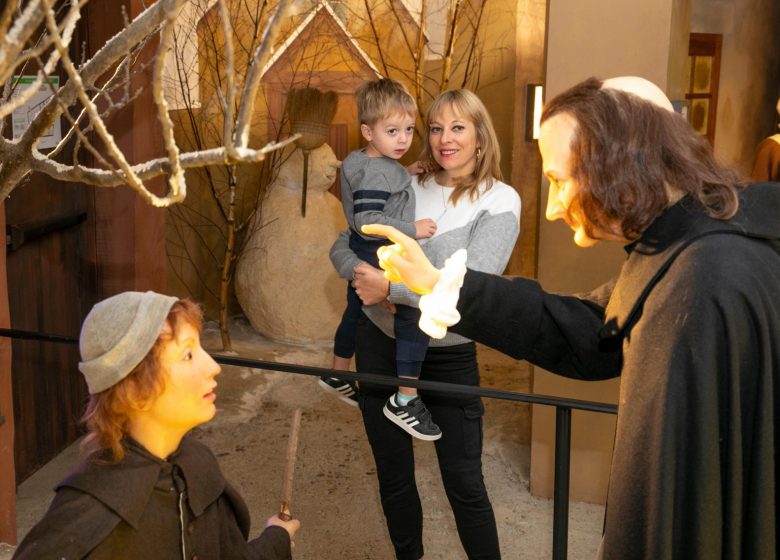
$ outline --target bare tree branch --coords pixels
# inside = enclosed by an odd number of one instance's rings
[[[280,0],[279,6],[270,21],[254,55],[252,63],[247,74],[244,92],[241,100],[236,129],[236,143],[239,148],[243,148],[248,145],[249,137],[249,126],[254,110],[254,104],[262,75],[262,71],[272,54],[275,40],[279,35],[283,23],[292,10],[293,4],[292,0]]]
[[[442,67],[441,88],[442,91],[447,89],[449,85],[449,81],[451,73],[452,59],[455,48],[459,20],[460,18],[460,8],[462,0],[450,0],[450,18],[445,51],[444,59]]]
[[[6,2],[0,17],[0,77],[5,84],[0,105],[0,119],[27,106],[47,88],[52,93],[19,136],[12,140],[0,137],[0,201],[8,196],[30,172],[41,172],[63,181],[77,181],[102,187],[127,184],[149,203],[156,206],[168,206],[184,199],[187,193],[184,169],[218,164],[227,165],[262,161],[268,153],[286,143],[270,143],[260,149],[249,147],[249,128],[262,69],[270,58],[281,28],[295,3],[304,0],[281,0],[254,49],[243,90],[239,92],[234,60],[233,35],[227,12],[227,1],[219,0],[228,61],[224,68],[225,88],[218,88],[223,97],[224,113],[222,147],[180,154],[163,86],[165,60],[175,41],[175,26],[186,0],[160,0],[152,3],[81,65],[74,64],[70,50],[75,27],[87,0],[64,0],[61,13],[57,13],[54,0],[32,0],[22,5],[17,0]],[[129,162],[106,124],[106,117],[126,107],[139,94],[131,84],[131,79],[148,64],[138,54],[153,41],[157,41],[156,54],[151,64],[151,77],[148,89],[157,111],[165,157],[141,163]],[[39,147],[41,139],[61,116],[67,121],[66,131],[58,145],[46,155]],[[34,80],[15,94],[7,79],[25,72],[30,60],[38,65]],[[163,197],[152,193],[143,182],[161,175],[167,175],[168,189]],[[79,160],[79,151],[85,147],[94,158],[97,167],[86,167]],[[59,90],[52,86],[50,76],[62,72],[68,78]],[[69,114],[74,106],[81,108],[76,116]],[[73,159],[68,162],[58,161],[66,154]],[[71,151],[64,151],[69,142],[74,144]],[[100,150],[92,144],[99,139]],[[233,118],[238,107],[238,119]]]
[[[44,173],[54,178],[65,181],[82,182],[99,187],[115,187],[126,183],[123,177],[118,177],[114,171],[76,166],[67,166],[51,160],[36,151],[32,163],[32,170]],[[271,142],[259,150],[237,148],[239,159],[235,160],[230,159],[224,147],[214,148],[181,154],[180,162],[182,169],[187,169],[215,165],[254,162],[260,162],[264,160],[267,154],[284,147],[298,139],[300,135],[295,135],[278,142]],[[146,180],[172,172],[171,163],[167,157],[163,157],[133,166],[131,170],[140,180]]]

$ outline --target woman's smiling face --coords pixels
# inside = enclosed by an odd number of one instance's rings
[[[473,122],[457,113],[452,105],[445,105],[440,113],[431,117],[429,123],[429,141],[432,154],[436,161],[450,179],[463,177],[472,174],[476,166],[476,152],[478,145],[476,128]]]

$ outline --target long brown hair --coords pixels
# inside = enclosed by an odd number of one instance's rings
[[[596,230],[618,232],[628,240],[636,239],[668,206],[670,202],[665,185],[696,200],[710,217],[726,220],[734,216],[739,207],[738,192],[747,183],[740,173],[717,162],[708,142],[694,130],[681,115],[673,113],[635,95],[611,88],[603,88],[600,80],[591,78],[560,94],[546,104],[541,119],[542,123],[558,114],[567,113],[578,123],[571,145],[570,176],[581,188],[568,210],[582,225],[587,235],[594,237]]]
[[[175,338],[183,324],[193,325],[200,333],[202,322],[202,312],[199,306],[188,299],[181,299],[174,303],[166,319],[171,328],[170,332],[162,332],[151,349],[140,363],[124,379],[102,392],[91,395],[82,421],[87,429],[87,434],[81,444],[82,450],[98,462],[114,464],[124,459],[125,450],[122,442],[128,432],[131,413],[154,400],[165,389],[165,379],[160,360],[161,352],[164,344]]]
[[[421,184],[442,168],[436,163],[430,145],[431,122],[441,114],[445,107],[451,108],[454,113],[474,124],[478,143],[481,152],[472,175],[456,183],[450,199],[454,206],[463,195],[467,195],[471,201],[478,199],[480,184],[484,182],[488,191],[495,180],[502,180],[500,165],[500,150],[493,124],[487,109],[477,95],[466,89],[444,91],[430,105],[425,123],[425,142],[420,159],[431,164],[431,170],[420,175],[419,180]]]

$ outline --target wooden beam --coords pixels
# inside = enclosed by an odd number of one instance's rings
[[[11,340],[7,338],[0,338],[0,541],[15,545],[17,541],[16,526],[16,492],[14,452],[14,420],[11,375]],[[8,297],[5,242],[0,251],[0,327],[10,328],[10,321]],[[5,204],[0,202],[0,232],[5,232]]]

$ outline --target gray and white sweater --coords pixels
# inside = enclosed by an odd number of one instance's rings
[[[364,239],[377,239],[361,232],[362,225],[377,223],[391,226],[414,238],[416,233],[414,214],[415,203],[414,192],[410,184],[411,178],[405,167],[398,162],[387,157],[368,157],[363,148],[352,152],[342,161],[341,172],[341,186],[342,204],[349,227]]]
[[[519,196],[513,188],[496,180],[490,189],[486,190],[484,185],[480,186],[480,195],[474,202],[463,196],[454,207],[448,200],[453,188],[440,186],[431,176],[423,185],[413,176],[412,183],[416,198],[415,220],[430,218],[437,222],[437,231],[432,238],[419,240],[427,256],[434,266],[441,268],[447,258],[457,250],[463,248],[467,250],[467,268],[474,270],[497,274],[501,274],[505,268],[519,233],[519,223],[521,203]],[[341,277],[350,280],[354,278],[353,268],[363,262],[349,248],[349,231],[341,233],[329,252],[331,261]],[[383,306],[363,306],[364,311],[371,321],[388,336],[393,337],[393,316]],[[405,285],[392,283],[389,299],[392,303],[418,307],[419,295],[413,293]],[[431,339],[430,346],[450,346],[467,342],[468,338],[449,332],[442,340]]]

